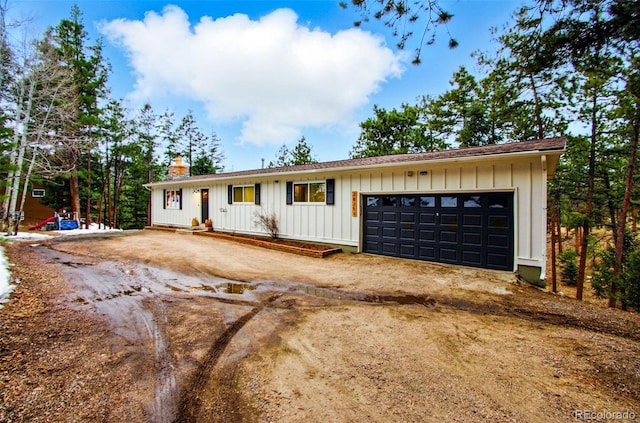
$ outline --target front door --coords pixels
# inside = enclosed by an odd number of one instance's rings
[[[201,222],[205,223],[203,222],[208,219],[209,219],[209,190],[207,189],[202,189],[200,190],[201,196]]]

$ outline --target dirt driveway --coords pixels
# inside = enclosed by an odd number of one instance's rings
[[[501,421],[536,422],[593,420],[597,417],[621,417],[623,422],[640,419],[640,320],[637,315],[586,304],[516,284],[512,274],[356,254],[340,254],[324,259],[309,258],[216,239],[146,231],[117,237],[57,238],[37,246],[21,242],[6,247],[13,273],[21,281],[0,314],[0,421],[261,422],[380,422]]]

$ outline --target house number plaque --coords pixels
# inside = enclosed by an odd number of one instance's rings
[[[358,192],[356,191],[352,191],[351,196],[351,205],[352,217],[357,217],[358,215]]]

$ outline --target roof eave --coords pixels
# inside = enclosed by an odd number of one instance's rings
[[[202,183],[214,181],[227,181],[251,178],[264,178],[281,176],[314,174],[323,173],[338,172],[396,167],[404,167],[414,165],[422,166],[425,165],[436,165],[446,163],[450,163],[474,161],[485,161],[508,158],[548,155],[556,155],[560,156],[566,149],[542,149],[511,152],[496,154],[476,155],[422,160],[395,162],[347,166],[338,166],[323,168],[317,168],[301,170],[279,171],[252,174],[221,176],[222,174],[215,174],[209,177],[194,179],[186,178],[174,180],[168,180],[145,184],[143,186],[151,188],[155,187],[181,185],[201,185]]]

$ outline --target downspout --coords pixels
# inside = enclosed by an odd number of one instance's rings
[[[543,236],[541,260],[541,265],[540,280],[543,281],[546,279],[547,251],[547,224],[548,226],[547,218],[548,188],[547,184],[548,180],[547,159],[545,154],[541,156],[542,176],[542,197],[541,206],[542,220],[541,231],[543,231]]]
[[[151,193],[150,198],[149,204],[148,204],[150,209],[148,211],[148,216],[151,216],[150,220],[148,223],[149,226],[153,226],[153,222],[151,209],[153,202],[153,190],[149,187],[147,185],[143,185],[144,188]]]

